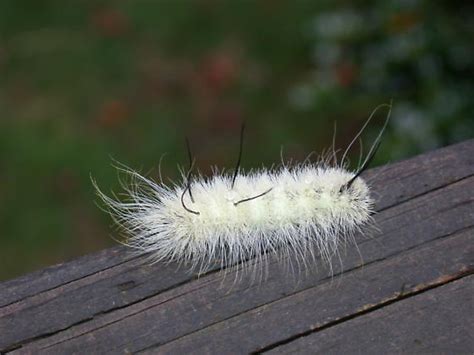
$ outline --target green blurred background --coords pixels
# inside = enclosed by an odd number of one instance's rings
[[[178,178],[177,164],[187,164],[183,137],[189,136],[200,170],[209,175],[209,166],[233,167],[238,149],[239,126],[244,119],[247,124],[243,161],[245,169],[278,163],[282,145],[286,159],[303,159],[312,150],[320,151],[330,145],[334,121],[338,123],[337,147],[344,148],[376,106],[393,100],[392,120],[374,165],[387,163],[472,137],[474,131],[473,110],[473,52],[471,43],[474,36],[472,3],[459,1],[285,1],[279,0],[235,1],[133,0],[124,1],[0,0],[0,280],[113,245],[110,219],[97,208],[89,174],[93,175],[103,191],[118,190],[117,174],[111,163],[112,157],[153,177],[162,153],[167,153],[162,165],[163,176]],[[386,112],[382,112],[363,137],[367,147],[380,127]]]

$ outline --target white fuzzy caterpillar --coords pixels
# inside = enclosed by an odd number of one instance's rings
[[[186,264],[202,273],[217,261],[223,269],[248,259],[261,258],[270,253],[291,254],[304,263],[321,258],[329,263],[338,252],[340,246],[353,239],[356,232],[370,223],[374,204],[367,184],[359,175],[368,166],[376,151],[388,118],[360,168],[355,172],[348,171],[344,162],[347,151],[369,123],[372,115],[348,147],[340,164],[334,159],[333,163],[327,158],[314,163],[305,163],[290,167],[284,165],[274,170],[263,169],[241,174],[237,165],[235,174],[217,173],[208,179],[198,175],[191,178],[192,165],[186,177],[183,173],[183,183],[171,187],[148,179],[131,170],[126,170],[133,182],[125,187],[128,197],[126,201],[115,200],[103,194],[96,186],[99,197],[105,202],[116,221],[130,236],[125,244],[149,255],[155,261],[175,261]]]

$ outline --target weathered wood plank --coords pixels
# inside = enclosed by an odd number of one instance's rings
[[[94,274],[125,262],[133,258],[132,254],[126,252],[126,248],[122,246],[117,246],[99,252],[84,256],[70,262],[55,265],[25,275],[15,279],[10,280],[0,283],[0,308],[38,294]]]
[[[433,190],[447,185],[474,174],[474,139],[472,139],[461,143],[429,152],[407,160],[373,169],[366,176],[370,182],[372,177],[377,184],[376,189],[376,193],[379,197],[377,203],[377,210],[381,210],[421,195]]]
[[[299,338],[292,342],[274,349],[268,353],[275,354],[343,354],[356,353],[371,354],[394,353],[398,354],[417,353],[467,354],[474,352],[474,299],[474,276],[469,276],[388,306],[321,331],[313,333],[308,336]]]
[[[367,311],[408,296],[413,293],[456,278],[473,271],[468,265],[474,249],[466,250],[466,246],[474,242],[473,229],[458,235],[427,244],[396,256],[346,273],[340,282],[326,282],[251,310],[160,346],[151,346],[145,353],[159,352],[164,354],[181,353],[246,353],[258,351],[275,343],[315,329],[321,328],[355,314]]]
[[[233,333],[257,341],[252,351],[282,339],[265,338],[257,330],[268,323],[275,324],[268,316],[255,319],[251,316],[267,308],[269,304],[284,298],[289,305],[284,317],[296,310],[291,309],[293,295],[322,284],[327,286],[327,278],[323,273],[304,277],[296,285],[286,278],[284,273],[276,272],[263,283],[249,288],[245,283],[232,285],[233,279],[231,274],[222,284],[221,274],[213,274],[143,301],[134,305],[102,316],[31,344],[31,350],[49,346],[48,351],[98,351],[102,352],[113,351],[114,346],[136,351],[158,344],[162,344],[181,338],[179,342],[174,342],[172,346],[177,347],[190,335],[190,344],[196,344],[197,338],[216,346],[216,352],[224,351],[215,344],[217,340],[226,339],[221,345],[228,348]],[[388,209],[378,215],[379,224],[384,233],[376,238],[363,240],[359,246],[367,264],[380,262],[409,249],[426,244],[426,249],[431,250],[429,242],[458,233],[474,224],[474,200],[464,192],[474,189],[474,176]],[[428,255],[424,261],[426,266],[438,276],[442,265],[459,267],[451,274],[457,274],[465,265],[460,266],[454,262],[456,256],[468,251],[465,240],[456,248],[448,248],[455,254],[445,253],[446,246],[441,248],[440,255]],[[312,328],[313,317],[306,323],[300,321],[300,313],[305,314],[308,310],[300,309],[293,327],[284,326],[288,337]],[[335,294],[313,295],[307,299],[307,307],[314,307],[314,298],[323,300],[332,299],[338,304],[340,291],[330,283],[329,291]],[[352,250],[344,259],[346,273],[360,268],[361,261],[356,251]],[[387,276],[388,270],[378,271],[366,282],[367,286],[381,287],[380,283],[375,283],[376,275],[381,273]],[[381,299],[390,297],[394,287],[398,292],[404,281],[396,279],[396,284],[390,283],[391,288]],[[227,318],[236,319],[242,333],[235,332],[234,328],[227,326]],[[348,286],[348,298],[354,296],[349,291],[358,286],[349,284],[345,276],[340,283]],[[362,294],[355,298],[362,302],[361,307],[368,303]],[[283,336],[274,329],[267,328],[270,335]],[[368,265],[360,270],[363,275],[371,270]],[[415,288],[422,282],[406,281]],[[410,269],[391,271],[403,275]],[[345,317],[346,313],[332,316],[336,318]],[[472,236],[472,229],[463,234]],[[299,298],[294,298],[296,304],[301,304]],[[320,305],[313,310],[324,308],[324,304]],[[442,264],[433,264],[431,260],[435,261]],[[297,328],[302,324],[304,329]],[[239,345],[244,344],[237,339]]]
[[[101,326],[115,317],[125,316],[145,306],[155,307],[154,303],[181,296],[200,288],[213,288],[220,283],[221,275],[211,275],[200,280],[186,283],[194,278],[182,271],[177,271],[174,265],[141,265],[143,258],[133,258],[118,247],[100,253],[96,256],[88,256],[71,263],[54,267],[0,284],[0,318],[0,344],[0,350],[21,345],[49,334],[65,338],[72,332],[81,332],[84,326],[94,329],[94,325]],[[376,194],[382,197],[377,205],[379,209],[387,209],[377,217],[386,236],[377,239],[380,243],[364,241],[363,257],[368,262],[431,239],[418,235],[436,228],[437,234],[452,233],[457,228],[463,228],[470,217],[467,210],[472,209],[469,202],[453,195],[454,204],[444,203],[430,213],[439,213],[443,217],[434,219],[431,229],[426,224],[418,225],[419,219],[430,218],[430,214],[417,213],[425,206],[410,202],[416,196],[420,196],[419,203],[432,204],[421,195],[438,196],[436,190],[458,181],[462,184],[466,178],[474,174],[474,139],[466,142],[368,172],[366,176],[370,178]],[[291,281],[287,285],[277,284],[266,289],[266,293],[291,294]],[[357,267],[360,263],[356,254],[344,259],[345,268]],[[396,232],[400,225],[404,225],[409,238],[394,242]],[[169,335],[168,341],[200,326],[197,321],[190,330],[181,330]],[[404,217],[403,208],[414,209],[417,220]],[[249,302],[249,309],[268,302],[268,297],[262,297],[255,302]],[[324,277],[320,276],[308,284],[299,287],[308,287]],[[412,232],[405,224],[410,222],[416,226]],[[240,297],[248,291],[240,290],[233,297]],[[402,208],[393,210],[400,202],[404,202]],[[216,320],[210,316],[203,323]],[[61,314],[61,317],[50,317],[51,314]],[[386,250],[381,253],[377,252],[381,247]],[[278,293],[282,286],[285,291]],[[180,316],[177,310],[174,315]]]
[[[94,274],[93,279],[86,277],[42,293],[18,303],[14,303],[0,309],[0,350],[15,344],[20,340],[37,337],[67,328],[73,324],[83,322],[108,311],[120,308],[177,285],[190,279],[189,275],[184,272],[176,271],[176,265],[143,265],[143,258],[136,258],[128,262],[119,264]],[[52,314],[62,315],[58,317],[51,317]]]

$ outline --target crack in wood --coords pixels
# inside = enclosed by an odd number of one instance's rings
[[[432,193],[446,188],[450,186],[458,183],[462,181],[470,178],[474,176],[474,174],[470,174],[461,178],[451,181],[450,182],[436,187],[425,191],[419,194],[411,196],[409,198],[402,200],[400,200],[395,203],[385,206],[382,208],[377,210],[376,212],[378,213],[383,212],[392,208],[403,204]]]
[[[252,354],[261,354],[267,352],[280,346],[291,342],[297,339],[335,326],[342,323],[370,313],[392,304],[421,294],[471,275],[474,275],[474,268],[466,268],[453,275],[445,275],[427,284],[418,285],[413,291],[402,294],[396,294],[392,297],[383,300],[379,303],[365,306],[356,312],[350,315],[342,317],[321,326],[293,336],[270,345],[251,353]]]
[[[307,291],[313,288],[319,287],[332,281],[332,277],[327,277],[322,279],[316,284],[310,287],[299,290],[291,294],[275,299],[271,301],[243,311],[210,324],[197,330],[187,333],[173,339],[167,341],[154,344],[142,349],[139,349],[135,352],[141,352],[174,342],[216,325],[240,316],[246,313],[251,312],[278,302],[284,299]],[[343,275],[347,275],[374,264],[394,259],[402,255],[424,247],[429,244],[444,239],[453,238],[465,231],[474,230],[474,225],[462,228],[451,233],[438,237],[395,253],[390,254],[382,258],[375,259],[367,263],[343,271],[332,276],[337,277]],[[415,293],[421,293],[422,289],[403,292],[406,285],[402,285],[401,291],[395,293],[394,297],[387,298],[384,304],[392,300],[389,304],[394,302],[398,299],[404,299],[407,295],[411,295]],[[319,327],[315,327],[307,332],[301,333],[303,336],[318,330],[328,328],[324,325]],[[472,268],[461,269],[459,273],[465,276],[473,272]],[[342,321],[334,321],[336,325],[341,322],[346,318],[351,319],[351,315],[339,318]],[[424,289],[430,287],[428,283],[419,287]],[[363,312],[368,314],[368,310],[358,310],[355,314]],[[441,282],[444,280],[442,277],[432,282]],[[458,278],[463,277],[454,273],[453,277]],[[373,306],[375,307],[383,303],[377,303]],[[449,279],[450,282],[455,279]],[[448,274],[445,278],[449,278]]]

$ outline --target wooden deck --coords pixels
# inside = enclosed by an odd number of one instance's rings
[[[378,200],[376,220],[380,232],[370,239],[361,236],[357,238],[363,264],[356,248],[349,248],[343,259],[343,270],[336,264],[332,279],[324,269],[300,276],[298,283],[271,264],[269,277],[262,283],[236,282],[230,274],[222,281],[222,273],[215,270],[197,280],[172,265],[148,265],[119,246],[63,264],[54,266],[0,284],[0,353],[106,353],[233,354],[258,352],[281,353],[375,353],[417,353],[422,352],[455,354],[474,353],[474,139],[398,163],[371,170],[364,175],[371,183]]]

